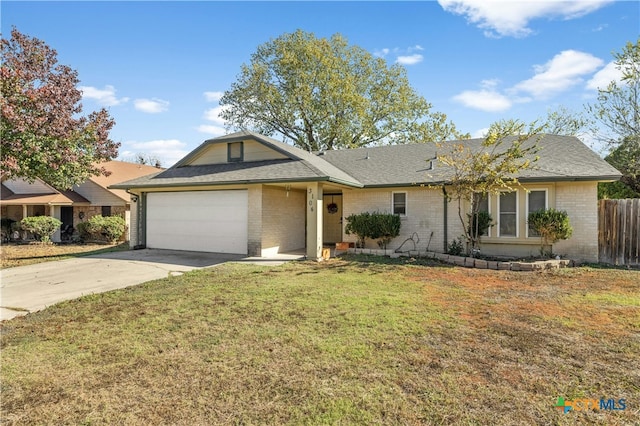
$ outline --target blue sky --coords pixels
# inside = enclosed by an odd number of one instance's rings
[[[159,157],[167,167],[207,139],[227,133],[218,117],[218,98],[235,80],[243,63],[248,63],[257,46],[284,33],[302,29],[324,38],[340,32],[348,41],[392,62],[405,65],[411,86],[433,105],[433,110],[443,112],[462,130],[476,136],[498,119],[515,118],[529,122],[561,106],[581,112],[584,104],[595,101],[596,88],[618,77],[611,63],[613,51],[620,52],[627,41],[635,42],[640,34],[640,1],[513,1],[445,0],[419,2],[150,2],[2,2],[1,19],[3,37],[15,26],[23,33],[42,39],[58,52],[59,62],[78,70],[85,114],[104,106],[117,121],[110,137],[121,143],[120,156],[127,159],[139,151]]]

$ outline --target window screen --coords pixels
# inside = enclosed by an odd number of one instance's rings
[[[406,215],[406,193],[402,192],[393,193],[393,214],[401,215],[402,216]]]
[[[501,193],[500,198],[499,226],[500,236],[510,236],[517,237],[517,192]]]

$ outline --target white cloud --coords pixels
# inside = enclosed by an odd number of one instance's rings
[[[227,109],[227,107],[221,106],[216,106],[216,107],[209,109],[204,112],[204,117],[205,119],[214,123],[218,125],[223,126],[225,125],[225,121],[219,116],[224,109]]]
[[[390,53],[390,49],[388,48],[384,48],[379,50],[374,51],[374,55],[380,57],[384,57]]]
[[[573,50],[567,50],[558,54],[544,65],[539,65],[534,67],[536,74],[532,78],[523,81],[514,86],[512,91],[517,92],[525,92],[537,99],[547,99],[552,96],[567,90],[583,81],[584,76],[592,73],[602,65],[602,60],[590,54]]]
[[[583,16],[601,8],[614,0],[574,0],[570,1],[554,0],[520,1],[470,0],[437,0],[445,11],[465,16],[469,22],[485,30],[485,35],[491,37],[500,37],[504,36],[523,37],[533,32],[528,26],[530,21],[541,18],[553,19],[558,18],[568,20]]]
[[[621,70],[617,68],[615,62],[610,62],[603,68],[594,74],[594,75],[587,83],[586,88],[590,90],[605,89],[612,81],[621,82],[622,74]]]
[[[162,112],[167,111],[169,106],[169,102],[161,99],[153,98],[155,99],[137,99],[134,101],[134,105],[137,110],[148,113],[158,113]]]
[[[477,130],[471,134],[471,137],[474,138],[483,138],[487,136],[489,129],[487,126],[486,128],[482,128]]]
[[[224,92],[218,91],[206,91],[208,92],[204,92],[204,96],[207,102],[218,102],[224,94]]]
[[[103,89],[99,89],[94,87],[88,86],[80,86],[79,88],[82,92],[83,99],[90,99],[94,100],[99,104],[103,106],[115,106],[126,102],[130,99],[126,97],[118,99],[116,96],[116,91],[114,87],[115,86],[107,85]]]
[[[398,56],[396,60],[397,63],[404,65],[413,65],[419,63],[423,61],[423,56],[420,54],[412,54],[414,55],[402,56]]]
[[[142,142],[131,141],[123,143],[123,145],[126,149],[120,152],[120,158],[129,158],[133,157],[138,153],[143,153],[159,159],[163,167],[169,167],[188,154],[189,151],[185,149],[187,144],[176,139],[170,139],[166,140],[154,140]]]
[[[470,108],[490,112],[498,112],[508,110],[512,105],[512,101],[505,96],[494,90],[483,89],[478,91],[465,91],[453,97],[453,99],[458,102]]]
[[[226,134],[226,131],[224,127],[222,127],[214,125],[206,125],[204,124],[197,127],[197,130],[202,133],[208,134],[214,136],[221,136]]]

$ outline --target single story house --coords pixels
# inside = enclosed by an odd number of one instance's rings
[[[85,221],[96,215],[108,216],[118,215],[124,218],[129,226],[130,220],[130,207],[131,197],[125,190],[108,188],[112,184],[136,178],[152,173],[156,173],[160,170],[154,167],[121,161],[109,161],[100,165],[112,174],[108,176],[94,176],[69,190],[59,190],[38,179],[33,182],[29,182],[23,179],[3,179],[0,185],[0,213],[2,218],[7,218],[17,222],[26,217],[47,215],[54,217],[62,221],[62,230],[70,226],[75,228],[78,223]],[[51,238],[58,243],[61,239],[60,230]]]
[[[355,235],[345,235],[346,217],[355,213],[379,211],[401,215],[401,233],[387,248],[396,249],[415,233],[419,239],[417,250],[445,251],[450,242],[462,234],[456,203],[446,199],[441,188],[452,170],[435,161],[437,146],[431,143],[370,147],[311,153],[247,130],[206,141],[169,169],[147,176],[110,186],[132,192],[135,205],[131,212],[131,245],[141,247],[245,254],[259,256],[304,249],[309,259],[320,259],[323,246],[346,241],[355,241]],[[495,226],[482,239],[482,253],[499,255],[530,255],[538,252],[540,239],[530,234],[527,224],[528,212],[543,207],[560,209],[568,212],[574,231],[571,238],[554,245],[554,251],[580,261],[598,261],[597,226],[597,182],[618,180],[621,174],[575,137],[545,135],[539,142],[539,159],[534,169],[523,172],[519,178],[526,189],[488,197],[486,207],[494,219]],[[457,141],[474,149],[480,149],[481,139]]]

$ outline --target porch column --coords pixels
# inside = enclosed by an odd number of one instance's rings
[[[307,184],[306,205],[307,228],[306,251],[308,260],[314,260],[318,261],[322,260],[323,234],[323,189],[321,183],[316,182]]]
[[[61,219],[61,208],[62,207],[54,205],[50,206],[50,216],[55,218],[59,220]],[[58,228],[52,236],[51,239],[54,242],[61,242],[61,235],[60,228]]]

